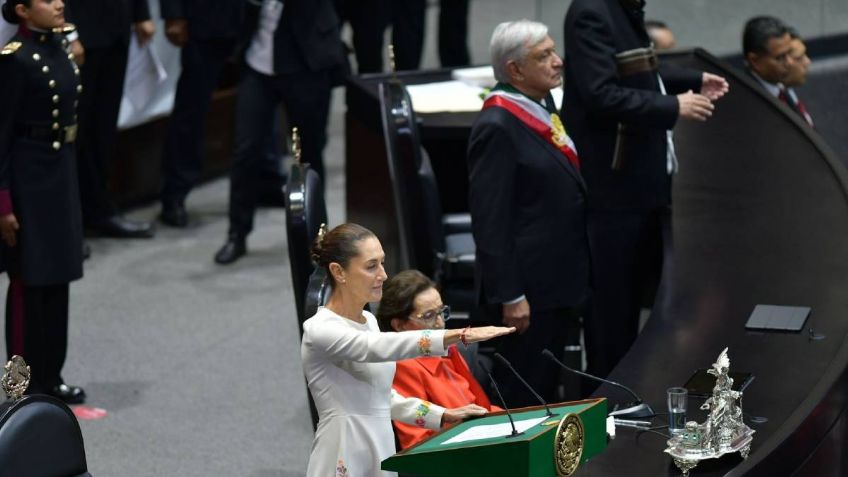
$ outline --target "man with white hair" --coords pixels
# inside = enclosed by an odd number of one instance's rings
[[[502,340],[498,349],[546,400],[556,400],[558,369],[548,360],[542,359],[542,350],[549,349],[558,353],[564,348],[567,328],[578,320],[580,307],[587,295],[589,282],[589,258],[584,206],[587,190],[581,174],[580,158],[557,113],[549,91],[560,86],[562,62],[544,24],[526,20],[501,23],[495,29],[490,43],[491,58],[498,84],[487,97],[471,131],[468,154],[470,181],[469,199],[476,250],[476,284],[479,302],[493,311],[506,326],[515,326],[518,332]],[[538,404],[507,369],[496,367],[495,371],[509,407]]]

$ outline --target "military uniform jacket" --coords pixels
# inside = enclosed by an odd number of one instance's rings
[[[26,285],[44,285],[66,283],[82,277],[82,225],[74,145],[77,101],[80,92],[79,71],[64,48],[65,40],[62,34],[32,32],[22,28],[0,54],[0,214],[14,213],[20,226],[15,248],[0,242],[0,257],[9,275],[23,280]]]
[[[580,155],[583,174],[589,189],[588,205],[590,209],[645,209],[669,204],[671,181],[667,171],[667,131],[673,128],[677,120],[679,107],[675,95],[691,89],[697,92],[701,86],[701,72],[667,67],[661,64],[659,72],[668,94],[661,94],[657,71],[647,71],[630,75],[619,74],[615,55],[651,45],[644,25],[643,12],[635,0],[573,0],[565,17],[564,32],[565,43],[563,119]],[[620,146],[621,169],[613,170],[612,165],[620,123],[626,126]]]

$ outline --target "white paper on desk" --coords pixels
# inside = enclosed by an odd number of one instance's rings
[[[482,109],[483,101],[481,95],[483,88],[460,81],[450,81],[406,86],[412,102],[414,111],[418,113],[457,112],[478,112]],[[559,109],[562,103],[563,89],[558,87],[551,90],[555,108]]]
[[[154,95],[159,85],[167,78],[167,74],[156,52],[151,46],[150,40],[140,47],[136,37],[132,39],[130,47],[124,89],[124,95],[135,109],[140,110],[147,106]]]
[[[470,428],[442,443],[442,445],[491,438],[510,436],[512,432],[512,427],[509,422],[504,423],[489,425],[481,425]],[[515,421],[515,427],[518,432],[523,432],[531,428],[548,419],[549,417],[545,416],[540,418]]]
[[[414,111],[421,113],[448,112],[477,112],[481,110],[483,102],[480,96],[483,90],[479,87],[466,84],[460,81],[447,81],[441,82],[406,86],[411,98]]]

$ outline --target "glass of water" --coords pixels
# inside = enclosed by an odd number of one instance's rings
[[[685,429],[686,414],[688,397],[688,392],[686,388],[680,387],[672,387],[667,390],[667,395],[669,418],[669,431],[672,436],[681,434]]]

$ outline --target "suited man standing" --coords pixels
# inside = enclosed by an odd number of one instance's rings
[[[119,238],[148,238],[154,236],[150,223],[129,221],[119,213],[108,191],[109,166],[114,155],[114,147],[128,55],[131,31],[135,32],[139,42],[143,44],[153,36],[156,28],[150,18],[147,0],[67,0],[66,5],[66,19],[78,27],[79,37],[71,43],[71,50],[81,72],[82,94],[79,102],[77,151],[81,200],[84,225],[104,236]]]
[[[779,19],[768,16],[753,17],[746,22],[743,32],[743,51],[749,72],[766,91],[788,106],[808,124],[813,127],[812,118],[792,87],[801,84],[805,81],[809,60],[806,56],[806,49],[797,37],[790,28]]]
[[[593,268],[593,303],[591,317],[584,326],[589,370],[605,377],[636,339],[643,285],[657,282],[662,266],[663,246],[668,247],[672,175],[678,166],[670,132],[679,118],[702,121],[711,116],[714,101],[728,90],[728,82],[716,75],[661,66],[659,70],[644,23],[644,0],[573,0],[564,21],[565,59],[564,118],[580,154],[588,190],[588,226]]]
[[[244,61],[238,91],[235,140],[230,186],[228,239],[213,258],[217,264],[230,264],[246,254],[246,237],[252,231],[259,186],[270,172],[263,169],[265,155],[261,152],[268,140],[268,124],[273,123],[276,109],[280,103],[284,105],[290,126],[299,128],[302,144],[302,160],[309,163],[324,178],[322,153],[326,142],[326,125],[329,112],[331,88],[343,61],[338,17],[332,0],[264,0],[260,3],[248,3],[246,18],[250,40],[244,54]]]
[[[181,49],[181,72],[176,91],[174,104],[167,130],[162,160],[163,186],[161,193],[162,210],[160,217],[163,223],[176,227],[185,227],[188,223],[188,215],[184,204],[187,195],[200,178],[203,166],[203,155],[206,120],[211,98],[227,60],[234,54],[243,16],[243,0],[220,0],[211,5],[205,0],[160,0],[161,15],[165,21],[165,33],[169,42]]]
[[[558,368],[540,355],[546,347],[559,355],[563,349],[569,323],[578,320],[581,306],[588,295],[590,262],[585,220],[586,185],[580,173],[581,162],[556,112],[550,90],[560,85],[562,63],[544,24],[525,20],[501,23],[494,30],[490,45],[492,63],[498,83],[485,100],[483,109],[472,126],[468,150],[469,180],[469,200],[476,251],[475,279],[479,302],[499,315],[504,325],[516,327],[518,333],[503,338],[498,349],[546,400],[556,400]],[[507,368],[496,364],[495,373],[508,407],[538,404]]]

